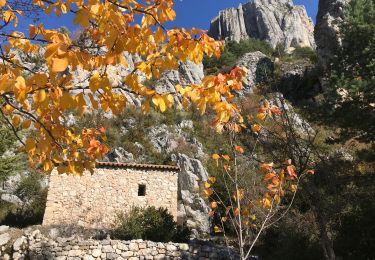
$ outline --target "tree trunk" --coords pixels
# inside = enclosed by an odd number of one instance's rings
[[[316,213],[319,227],[320,233],[320,240],[322,248],[324,253],[325,259],[330,260],[335,260],[336,258],[333,246],[333,242],[332,241],[328,235],[327,228],[327,224],[322,212],[318,209]]]

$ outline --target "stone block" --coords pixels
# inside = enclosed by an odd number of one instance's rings
[[[107,253],[106,257],[107,257],[108,260],[113,260],[119,258],[117,257],[121,257],[117,254],[115,253]]]
[[[135,254],[131,251],[126,251],[122,253],[121,256],[126,258],[127,257],[133,256]]]
[[[138,251],[139,249],[139,247],[137,243],[132,242],[132,243],[129,244],[129,250],[134,251]]]
[[[145,249],[147,247],[146,243],[142,242],[138,244],[140,250],[141,249]]]
[[[167,244],[166,249],[168,251],[176,251],[177,249],[177,247],[176,246],[171,244]]]
[[[9,230],[9,226],[3,225],[1,225],[0,228],[0,233],[3,233]]]
[[[114,253],[115,251],[111,245],[105,245],[104,247],[103,245],[102,252],[107,253]]]
[[[92,256],[95,257],[99,257],[101,255],[102,251],[99,249],[93,249],[92,252]]]
[[[5,234],[1,234],[0,237],[0,246],[2,246],[6,244],[10,241],[11,238],[9,234],[7,233],[3,233]]]

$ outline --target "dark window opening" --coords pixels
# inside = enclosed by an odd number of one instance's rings
[[[146,194],[146,185],[139,185],[138,188],[138,196],[145,196]]]

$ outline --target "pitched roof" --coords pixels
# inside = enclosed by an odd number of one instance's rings
[[[181,169],[177,166],[173,165],[157,165],[147,164],[127,163],[107,162],[97,162],[96,165],[99,168],[104,168],[108,167],[113,168],[129,168],[138,169],[151,170],[170,171],[178,171]]]

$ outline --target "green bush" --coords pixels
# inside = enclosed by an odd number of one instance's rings
[[[41,224],[42,222],[46,205],[47,193],[47,189],[42,187],[40,182],[42,177],[40,173],[33,172],[35,173],[30,173],[26,178],[22,179],[19,185],[16,190],[15,195],[23,201],[23,204],[19,206],[9,205],[9,203],[1,202],[0,205],[0,220],[1,224],[17,227],[24,227],[37,224]]]
[[[190,232],[188,229],[177,225],[172,216],[167,209],[151,207],[143,208],[135,207],[127,214],[119,214],[117,227],[113,230],[112,235],[114,238],[124,240],[140,239],[149,240],[157,242],[167,242],[171,241],[178,242],[185,242],[189,240]]]
[[[17,139],[13,132],[2,118],[0,118],[0,182],[4,182],[11,176],[25,169],[25,162],[24,158],[22,154],[17,154],[13,155],[12,153],[8,154],[6,153],[13,150],[17,151]]]
[[[298,47],[293,51],[292,56],[296,59],[308,59],[312,62],[317,62],[317,55],[315,51],[312,48],[308,47]]]
[[[242,40],[239,42],[231,41],[226,43],[225,48],[219,60],[214,57],[211,58],[205,57],[203,63],[207,74],[214,74],[220,72],[225,72],[229,70],[236,64],[237,60],[245,54],[251,52],[259,51],[267,55],[272,55],[274,51],[272,47],[268,42],[256,39],[250,38],[251,39]]]

